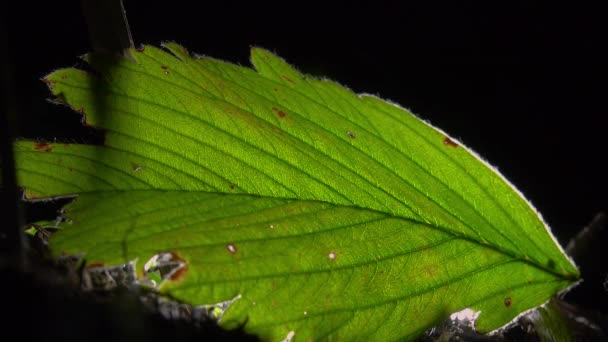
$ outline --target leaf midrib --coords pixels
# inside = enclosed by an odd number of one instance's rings
[[[290,201],[297,201],[316,202],[333,206],[351,208],[370,212],[381,216],[370,221],[389,219],[395,219],[409,221],[446,234],[450,235],[450,239],[458,239],[466,241],[483,248],[487,248],[503,255],[509,258],[513,261],[526,263],[544,272],[552,275],[559,279],[568,280],[576,280],[576,276],[566,274],[562,274],[541,264],[536,263],[532,260],[523,258],[499,247],[483,243],[479,241],[466,236],[457,234],[447,228],[432,225],[406,218],[391,215],[384,212],[372,209],[355,206],[345,206],[323,201],[310,201],[294,198],[290,199],[284,199]],[[216,195],[225,196],[239,196],[255,198],[269,198],[274,199],[274,197],[244,194],[237,195],[237,194],[232,195],[219,192]],[[151,191],[158,192],[160,190],[140,190],[120,191],[112,190],[113,193],[128,192],[136,191],[147,192]],[[351,226],[361,224],[358,222],[354,224],[342,226],[331,229],[332,230],[347,228]],[[282,239],[289,238],[296,235],[288,235],[269,239]],[[88,194],[105,193],[109,191],[92,191],[90,192],[83,192]],[[250,215],[252,213],[244,213],[229,217],[234,217]],[[324,230],[315,232],[307,233],[312,235],[325,232]],[[294,215],[295,217],[310,214],[307,212]],[[183,247],[177,246],[176,249],[185,248],[195,248],[196,246]],[[271,223],[269,221],[263,221],[255,224]],[[248,240],[235,240],[232,242],[243,242]],[[278,207],[273,206],[264,209],[267,210]],[[120,243],[126,243],[130,242],[123,239]],[[290,203],[278,204],[278,206],[291,204]],[[217,218],[209,221],[220,220],[223,218]],[[176,191],[181,192],[192,193],[191,191]],[[259,239],[249,239],[252,241],[259,241]],[[150,252],[158,252],[158,250],[150,250]],[[328,210],[332,209],[320,209],[319,211]],[[224,243],[218,243],[213,245],[221,245]],[[208,192],[203,192],[207,194],[215,194]],[[165,191],[168,192],[177,192],[175,191]],[[129,258],[122,257],[126,260]],[[318,211],[312,212],[317,213]]]

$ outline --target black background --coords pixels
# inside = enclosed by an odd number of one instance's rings
[[[274,51],[304,72],[334,79],[358,92],[372,93],[400,104],[459,139],[497,167],[541,212],[563,246],[598,212],[607,209],[608,184],[605,165],[607,141],[606,98],[606,19],[599,5],[529,1],[372,2],[362,5],[351,2],[288,2],[269,4],[255,2],[203,1],[198,2],[176,1],[155,2],[124,0],[135,44],[157,44],[165,40],[175,40],[195,52],[248,66],[249,46],[260,46]],[[18,136],[30,138],[85,142],[92,139],[91,132],[81,127],[79,115],[45,101],[49,94],[40,78],[54,69],[81,64],[77,57],[89,51],[86,24],[78,1],[11,2],[3,5],[10,43],[6,51],[14,66],[15,94],[19,110]],[[595,265],[581,265],[588,281],[570,295],[571,301],[606,312],[607,298],[601,282],[607,274],[603,259],[597,259]],[[604,259],[607,253],[602,248],[596,255]]]

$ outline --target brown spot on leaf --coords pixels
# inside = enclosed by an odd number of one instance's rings
[[[278,118],[283,118],[287,115],[286,114],[284,111],[280,110],[275,107],[272,108],[272,110],[280,117]]]
[[[171,273],[168,279],[172,281],[178,281],[182,279],[186,274],[188,270],[187,264],[185,260],[179,255],[176,252],[172,251],[167,252],[171,255],[171,261],[173,262],[177,262],[181,265]]]
[[[96,268],[100,268],[105,266],[105,264],[103,262],[99,261],[93,261],[95,262],[91,262],[87,263],[86,267],[87,269]]]
[[[294,83],[290,78],[285,75],[280,75],[281,79],[282,79],[293,84]]]
[[[230,243],[226,245],[227,250],[232,254],[236,254],[238,251],[237,247],[234,244]]]
[[[448,137],[446,136],[443,141],[444,144],[448,146],[453,147],[455,148],[459,146],[459,145]]]
[[[178,281],[184,278],[188,270],[187,266],[185,263],[184,266],[178,269],[171,275],[169,279],[172,281]]]
[[[353,132],[349,131],[348,130],[347,135],[352,139],[354,139],[356,136]]]
[[[506,308],[509,308],[512,304],[512,299],[510,297],[506,297],[504,300],[504,304]]]
[[[39,151],[50,152],[53,150],[52,146],[47,143],[43,142],[39,142],[34,144],[34,150]]]
[[[68,168],[69,173],[70,172],[73,172],[75,170],[72,168]]]
[[[234,184],[230,184],[229,187],[232,191],[233,190],[235,189],[235,185]]]
[[[163,65],[160,67],[164,70],[168,70],[168,66]]]

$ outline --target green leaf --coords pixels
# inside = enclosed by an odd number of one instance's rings
[[[219,322],[228,327],[240,326],[269,340],[280,340],[292,332],[296,340],[329,338],[382,340],[411,339],[450,314],[467,307],[482,312],[476,326],[486,333],[503,326],[523,311],[537,306],[578,279],[578,270],[564,254],[535,210],[505,179],[460,143],[401,108],[370,95],[357,95],[334,82],[304,76],[269,51],[252,49],[253,70],[208,58],[192,57],[181,46],[171,43],[164,46],[171,53],[149,46],[132,54],[135,61],[98,56],[87,58],[96,73],[73,69],[60,69],[45,78],[55,97],[86,115],[86,123],[107,131],[103,146],[21,141],[15,144],[19,177],[29,199],[80,194],[65,212],[73,221],[50,242],[55,253],[85,253],[88,260],[114,265],[137,258],[140,275],[146,260],[159,253],[169,252],[187,266],[165,282],[160,290],[193,305],[211,304],[237,298]]]

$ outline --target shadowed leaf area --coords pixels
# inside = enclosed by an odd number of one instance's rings
[[[86,57],[94,72],[74,69],[57,70],[44,79],[58,100],[85,114],[86,123],[107,132],[102,146],[21,141],[15,144],[19,180],[29,199],[74,195],[79,197],[64,209],[68,220],[50,242],[54,254],[84,253],[88,261],[111,266],[137,259],[137,273],[143,278],[146,261],[159,253],[185,264],[163,282],[160,291],[192,305],[214,304],[236,298],[219,322],[229,328],[240,326],[265,340],[279,341],[291,335],[294,341],[329,339],[401,340],[414,338],[455,311],[470,308],[481,313],[475,324],[479,332],[489,332],[505,325],[522,312],[539,305],[577,280],[578,271],[565,255],[535,210],[505,179],[462,144],[398,106],[369,95],[357,95],[334,82],[303,75],[270,52],[252,48],[253,70],[205,57],[193,57],[179,45],[167,43],[164,50],[149,46],[132,52],[133,60],[102,56]]]

